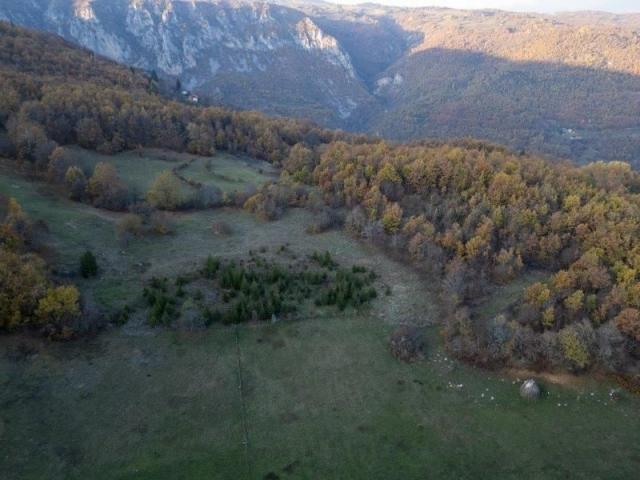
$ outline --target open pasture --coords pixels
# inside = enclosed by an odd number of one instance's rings
[[[442,349],[438,335],[439,305],[427,278],[336,231],[315,235],[305,233],[313,216],[302,210],[289,211],[281,220],[264,224],[242,210],[222,209],[172,215],[174,235],[134,239],[125,245],[118,242],[114,226],[121,214],[108,213],[55,196],[47,187],[1,170],[0,190],[17,198],[32,218],[47,220],[54,267],[77,281],[83,293],[108,309],[139,302],[143,283],[153,276],[173,276],[200,266],[208,255],[242,259],[250,249],[266,248],[266,256],[286,243],[298,256],[327,250],[341,263],[363,265],[376,271],[392,294],[379,296],[366,310],[327,313],[319,309],[296,321],[212,327],[194,332],[149,327],[140,316],[89,339],[61,344],[17,335],[0,337],[0,479],[291,479],[324,478],[385,479],[495,478],[499,479],[634,478],[640,468],[638,399],[626,393],[619,402],[608,401],[608,386],[585,378],[568,388],[549,384],[544,399],[532,403],[519,398],[516,378],[471,368],[449,358]],[[423,327],[428,340],[427,359],[411,365],[400,363],[388,353],[387,338],[396,325],[409,323]],[[88,248],[96,253],[101,270],[97,280],[81,280],[74,274],[80,254]],[[229,235],[214,235],[212,223],[225,221],[231,228]]]
[[[190,160],[187,167],[180,171],[182,175],[191,180],[207,185],[213,185],[225,192],[240,191],[250,187],[257,187],[269,180],[276,178],[276,172],[273,166],[269,163],[245,157],[237,157],[219,152],[213,157],[206,158],[194,157]]]

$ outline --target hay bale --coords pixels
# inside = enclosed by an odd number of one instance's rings
[[[612,390],[611,388],[608,394],[610,400],[614,402],[620,400],[621,396],[621,389],[617,388],[613,388]]]
[[[415,362],[424,358],[424,338],[421,332],[414,327],[406,326],[400,326],[391,335],[389,341],[389,346],[391,354],[396,358],[407,363]]]
[[[541,390],[539,386],[535,380],[531,379],[526,379],[523,383],[520,388],[520,393],[521,397],[526,398],[524,399],[534,400],[539,398],[541,394]]]

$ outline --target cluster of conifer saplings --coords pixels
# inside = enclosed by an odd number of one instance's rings
[[[335,307],[341,311],[350,308],[359,309],[378,296],[374,285],[376,273],[362,266],[354,265],[350,268],[341,267],[328,252],[321,253],[317,252],[300,260],[297,255],[287,251],[289,247],[281,246],[279,254],[289,253],[289,261],[280,263],[252,251],[248,259],[236,260],[208,256],[201,270],[189,275],[180,276],[171,281],[167,278],[153,278],[145,288],[143,295],[147,305],[149,322],[154,325],[169,325],[180,316],[183,305],[188,298],[196,306],[207,326],[216,323],[235,324],[250,321],[264,321],[298,313],[303,305],[309,305]]]

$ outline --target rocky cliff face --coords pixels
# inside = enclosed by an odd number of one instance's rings
[[[354,68],[349,55],[334,37],[325,32],[310,18],[302,12],[283,6],[252,2],[162,0],[28,0],[10,2],[0,8],[0,18],[33,28],[51,31],[94,51],[117,61],[180,79],[183,86],[231,106],[260,109],[271,113],[312,116],[322,123],[341,127],[356,109],[371,100]]]

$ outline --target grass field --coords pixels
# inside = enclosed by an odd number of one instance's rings
[[[152,149],[145,149],[138,152],[125,152],[112,156],[103,155],[79,148],[73,148],[72,150],[75,159],[89,175],[98,162],[107,162],[113,164],[133,193],[143,196],[157,176],[164,171],[172,169],[181,164],[189,164],[181,173],[186,178],[208,185],[216,186],[225,192],[231,192],[235,190],[242,190],[250,186],[257,187],[276,176],[273,167],[268,163],[246,157],[240,157],[223,153],[219,153],[212,157],[199,157],[183,153],[170,152]],[[186,197],[193,192],[193,188],[183,182],[183,193]]]
[[[337,231],[312,236],[305,233],[312,215],[300,210],[289,211],[279,222],[263,223],[243,212],[227,209],[174,215],[176,235],[136,240],[119,246],[113,228],[119,216],[55,197],[47,188],[0,170],[0,191],[14,195],[34,219],[46,219],[50,230],[46,240],[55,248],[54,265],[61,271],[75,272],[79,256],[87,247],[97,253],[102,271],[97,280],[78,282],[83,293],[108,308],[138,301],[142,282],[153,275],[174,275],[198,267],[207,255],[240,257],[265,245],[271,251],[288,241],[298,255],[326,249],[342,264],[358,263],[374,269],[393,294],[380,296],[367,311],[321,314],[294,321],[234,327],[216,326],[197,332],[150,328],[138,316],[122,327],[113,327],[94,338],[65,343],[54,343],[18,335],[0,336],[0,478],[15,479],[353,479],[568,479],[632,479],[640,469],[640,399],[627,394],[617,403],[607,401],[608,385],[583,378],[566,387],[547,384],[549,394],[534,404],[520,399],[516,378],[475,369],[452,360],[442,351],[436,325],[440,315],[437,298],[425,285],[431,282],[376,250],[357,243]],[[411,365],[399,363],[387,353],[387,339],[395,324],[410,323],[424,327],[428,340],[427,360]],[[234,230],[229,236],[214,236],[209,225],[214,221],[226,221]],[[497,306],[482,305],[487,316],[497,310],[509,292],[496,296]]]
[[[93,250],[98,257],[101,273],[98,279],[87,281],[77,278],[84,292],[104,307],[120,307],[136,298],[138,293],[130,284],[140,284],[140,279],[156,275],[171,275],[199,265],[207,255],[216,255],[220,252],[237,255],[245,253],[248,249],[261,247],[260,235],[250,236],[249,229],[261,229],[251,216],[245,213],[226,209],[170,214],[176,234],[163,237],[135,239],[125,246],[118,241],[115,227],[122,214],[104,211],[62,198],[45,184],[30,181],[13,173],[6,164],[0,164],[0,191],[16,198],[34,220],[45,220],[50,231],[44,241],[55,250],[54,266],[64,275],[77,271],[80,255],[86,250]],[[77,155],[83,154],[86,162],[111,161],[132,186],[144,190],[155,174],[168,169],[173,163],[160,159],[161,153],[147,160],[131,153],[110,157],[78,150]],[[287,242],[288,222],[298,222],[295,217],[281,225],[264,225],[265,229],[272,231],[272,242]],[[233,226],[234,235],[218,238],[210,231],[213,221],[225,221]],[[244,172],[243,163],[237,168],[237,172]]]
[[[471,369],[445,358],[433,341],[427,361],[413,365],[398,364],[385,350],[390,325],[375,319],[352,316],[267,325],[239,327],[237,348],[234,327],[216,327],[201,333],[110,331],[91,341],[69,344],[35,345],[38,353],[18,362],[5,355],[0,360],[0,401],[3,430],[0,477],[20,479],[103,479],[376,478],[580,478],[633,479],[640,465],[637,441],[639,401],[627,396],[617,404],[607,404],[605,387],[586,383],[575,390],[551,386],[548,397],[534,404],[520,399],[512,379]],[[1,339],[3,352],[16,352],[18,337]],[[241,371],[242,389],[238,388]]]
[[[177,166],[183,159],[181,154],[156,150],[145,150],[138,152],[124,152],[114,156],[104,155],[79,148],[72,148],[73,155],[77,162],[89,176],[97,163],[104,162],[113,164],[121,178],[125,181],[131,191],[138,196],[142,197],[159,174]],[[183,194],[189,194],[193,190],[187,185],[183,185]]]
[[[275,177],[274,167],[268,163],[248,158],[240,158],[220,153],[211,158],[195,158],[181,173],[187,178],[208,185],[214,185],[226,192],[240,191],[250,186],[256,187]]]
[[[545,281],[551,274],[540,270],[531,270],[521,275],[513,281],[505,285],[496,286],[492,288],[489,295],[481,298],[473,308],[475,314],[482,320],[488,320],[493,318],[503,312],[522,297],[523,290],[533,283],[540,281]]]

